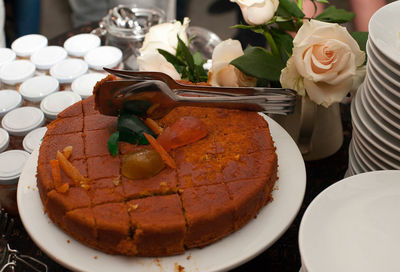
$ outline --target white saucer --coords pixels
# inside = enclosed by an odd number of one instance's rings
[[[307,272],[336,272],[340,271],[363,272],[392,271],[400,271],[400,264],[398,256],[400,249],[400,218],[397,213],[400,206],[400,170],[385,170],[365,173],[349,177],[333,184],[318,195],[307,208],[301,221],[299,232],[299,246],[303,267]]]

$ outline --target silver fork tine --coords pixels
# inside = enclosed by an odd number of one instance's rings
[[[215,107],[235,108],[240,109],[256,111],[265,111],[284,114],[292,112],[295,104],[295,97],[288,93],[286,98],[284,95],[280,95],[280,99],[276,99],[276,97],[272,95],[273,100],[269,99],[271,96],[266,94],[260,95],[223,95],[212,92],[201,92],[201,97],[185,96],[180,95],[169,87],[167,83],[157,80],[146,80],[138,82],[138,81],[131,80],[132,84],[127,83],[129,81],[112,81],[106,82],[111,90],[115,90],[114,95],[114,99],[134,99],[135,95],[142,93],[150,92],[155,93],[159,92],[158,97],[163,94],[163,99],[166,99],[165,107],[172,109],[171,107],[186,105],[198,106]],[[149,97],[146,99],[150,102],[159,104],[161,102],[153,102]],[[162,104],[158,108],[163,109]],[[115,87],[111,87],[114,83]]]
[[[113,69],[107,68],[103,69],[111,74],[127,79],[144,80],[159,80],[167,84],[171,90],[185,92],[183,91],[196,92],[207,92],[222,93],[233,94],[237,96],[244,95],[274,95],[281,96],[279,95],[296,96],[296,92],[293,90],[285,88],[278,88],[256,87],[219,87],[200,85],[189,85],[177,82],[167,74],[160,72],[142,71],[120,70]]]

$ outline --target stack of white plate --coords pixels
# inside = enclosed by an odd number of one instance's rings
[[[353,137],[349,149],[349,166],[347,175],[351,175],[371,171],[385,169],[400,169],[400,15],[400,0],[385,6],[376,12],[372,17],[369,24],[369,38],[367,44],[368,59],[365,80],[358,90],[356,96],[351,105],[351,109],[353,129]]]

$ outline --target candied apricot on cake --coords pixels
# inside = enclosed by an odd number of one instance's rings
[[[94,97],[89,97],[64,111],[49,127],[40,149],[37,171],[37,183],[41,199],[49,218],[68,234],[90,247],[112,254],[147,256],[166,256],[183,253],[186,249],[205,246],[225,237],[246,224],[272,199],[271,195],[277,176],[278,160],[267,123],[258,113],[216,108],[178,107],[159,120],[153,120],[157,125],[152,124],[158,133],[154,133],[153,145],[137,145],[120,141],[113,144],[118,148],[114,157],[107,146],[111,135],[117,130],[117,117],[101,115],[95,108]],[[156,152],[160,145],[177,167],[165,166],[153,169],[155,160],[134,160],[124,166],[124,158]],[[180,138],[179,120],[192,120],[201,125],[191,129]],[[151,170],[148,176],[136,176],[143,169],[134,167],[142,163]],[[122,169],[128,167],[129,174]],[[60,184],[67,187],[61,189]]]

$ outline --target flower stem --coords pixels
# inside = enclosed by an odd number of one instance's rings
[[[278,56],[280,55],[278,48],[272,36],[268,31],[264,31],[264,36],[266,37],[267,41],[271,48],[272,54]]]

